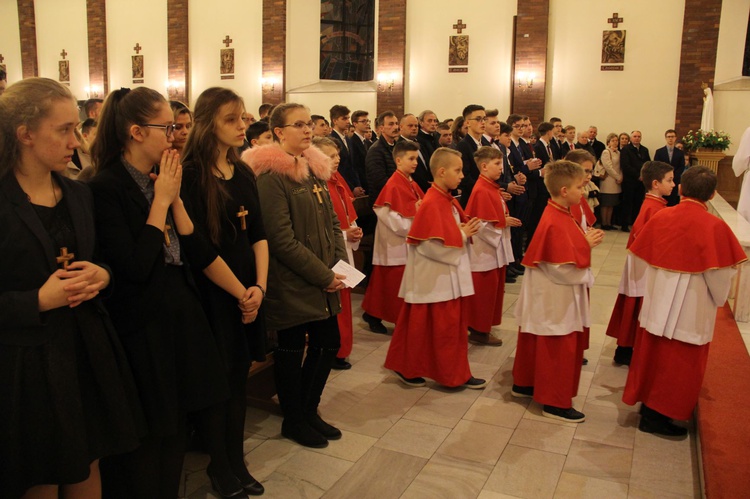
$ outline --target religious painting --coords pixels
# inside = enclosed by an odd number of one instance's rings
[[[0,64],[0,71],[2,71],[6,73],[7,75],[7,68],[5,64]]]
[[[468,66],[469,58],[469,36],[465,35],[453,35],[449,37],[449,57],[448,66]]]
[[[375,2],[371,0],[321,0],[320,43],[320,79],[346,81],[369,81],[374,79],[374,66]]]
[[[143,83],[144,75],[144,55],[131,55],[132,61],[131,65],[132,69],[132,78],[134,83]]]
[[[625,53],[625,48],[626,30],[603,30],[602,45],[602,64],[620,64],[624,63]]]
[[[70,77],[69,62],[71,61],[65,60],[61,60],[58,67],[59,69],[59,82],[70,82]]]
[[[235,73],[235,67],[234,48],[225,48],[220,50],[220,75],[229,75]]]

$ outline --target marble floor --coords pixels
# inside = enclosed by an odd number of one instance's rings
[[[249,470],[266,488],[265,498],[481,498],[646,498],[701,497],[694,427],[685,441],[671,441],[637,431],[637,410],[620,402],[628,368],[613,365],[614,341],[603,334],[617,294],[617,288],[626,253],[627,233],[608,232],[603,243],[593,251],[592,265],[597,281],[591,292],[592,310],[591,343],[574,406],[586,414],[586,422],[577,425],[544,418],[537,403],[510,397],[517,330],[513,310],[521,282],[506,286],[504,323],[492,331],[504,341],[502,348],[470,345],[469,354],[473,375],[491,380],[484,390],[445,389],[430,382],[424,388],[407,388],[382,367],[391,338],[362,330],[360,296],[354,295],[355,336],[351,371],[333,371],[320,408],[323,417],[343,430],[343,438],[320,450],[306,449],[280,437],[281,417],[254,409],[247,411],[245,452]],[[215,498],[205,474],[206,457],[192,452],[186,459],[184,498]]]

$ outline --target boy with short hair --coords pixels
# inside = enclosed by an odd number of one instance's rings
[[[417,167],[419,148],[416,142],[402,141],[394,146],[393,155],[396,165],[396,170],[385,185],[374,204],[373,209],[377,217],[373,250],[373,267],[362,304],[364,312],[363,319],[367,322],[371,331],[385,335],[387,331],[381,320],[396,323],[404,300],[398,296],[407,258],[406,238],[424,193],[411,176]]]
[[[585,415],[572,407],[572,398],[577,395],[586,337],[584,328],[591,326],[588,289],[593,285],[593,276],[590,269],[591,249],[601,243],[604,232],[595,228],[585,233],[571,215],[569,207],[580,202],[585,175],[580,165],[569,161],[557,160],[545,166],[544,182],[551,197],[522,262],[527,267],[516,309],[519,326],[517,349],[513,371],[514,383],[511,394],[516,397],[531,397],[543,406],[543,415],[550,418],[577,423],[585,421]]]
[[[466,207],[466,216],[479,218],[482,226],[470,246],[472,278],[475,294],[467,299],[469,312],[469,341],[476,343],[497,346],[503,345],[503,341],[490,333],[492,326],[500,325],[502,320],[506,271],[507,265],[514,261],[510,238],[510,227],[521,225],[521,221],[511,216],[498,184],[503,172],[503,152],[490,146],[483,146],[473,155],[480,173]]]
[[[579,204],[571,206],[571,213],[573,217],[580,225],[584,232],[587,232],[589,228],[595,226],[596,218],[589,202],[590,198],[595,198],[598,193],[598,189],[592,181],[593,171],[595,160],[594,156],[588,151],[583,149],[577,149],[567,153],[564,159],[578,164],[584,169],[585,179],[583,186],[583,194]]]
[[[690,418],[697,403],[705,371],[709,347],[714,331],[717,309],[725,304],[737,265],[747,260],[745,253],[732,231],[723,220],[709,213],[706,204],[716,194],[716,174],[706,167],[696,166],[683,172],[680,187],[681,201],[677,206],[659,211],[642,228],[630,248],[631,254],[647,263],[645,287],[636,340],[638,348],[634,350],[622,401],[630,405],[642,401],[639,429],[645,432],[671,436],[685,436],[688,430],[673,423],[672,419],[685,420]]]
[[[468,318],[465,298],[474,294],[467,245],[479,229],[479,220],[468,218],[450,192],[457,188],[463,176],[461,154],[449,148],[439,148],[434,152],[430,162],[434,182],[426,194],[407,237],[407,261],[399,294],[404,301],[390,345],[385,363],[386,368],[395,371],[401,381],[409,386],[425,386],[424,377],[428,377],[445,386],[480,389],[486,386],[486,381],[472,376],[468,360]]]
[[[250,148],[273,143],[273,139],[268,122],[257,121],[248,127],[246,133],[246,139]]]
[[[618,296],[607,328],[606,335],[617,339],[617,345],[614,356],[614,363],[622,365],[630,365],[634,347],[645,282],[646,264],[628,252],[626,263],[624,267],[619,287]],[[662,197],[670,194],[674,186],[674,172],[672,166],[660,161],[649,161],[643,164],[640,175],[647,192],[639,214],[632,227],[626,248],[630,247],[646,223],[658,212],[667,207],[667,201]]]

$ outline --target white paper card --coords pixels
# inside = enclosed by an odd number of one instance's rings
[[[332,269],[336,274],[345,275],[346,277],[342,282],[349,288],[353,288],[365,278],[365,274],[364,274],[343,260],[339,260],[333,267]]]

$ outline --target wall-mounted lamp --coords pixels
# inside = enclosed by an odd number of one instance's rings
[[[524,89],[528,88],[529,89],[533,88],[534,79],[536,75],[532,72],[516,72],[516,78],[517,86]]]
[[[184,83],[176,80],[167,80],[165,83],[166,88],[168,97],[172,100],[176,99],[182,95],[184,90]]]
[[[102,87],[95,85],[90,85],[92,86],[88,86],[84,89],[88,99],[94,99],[101,98],[102,96]]]
[[[261,85],[263,93],[274,93],[276,85],[280,83],[280,79],[275,77],[262,77],[261,80]]]
[[[383,92],[388,92],[392,91],[395,83],[396,77],[396,73],[378,73],[378,91]]]

